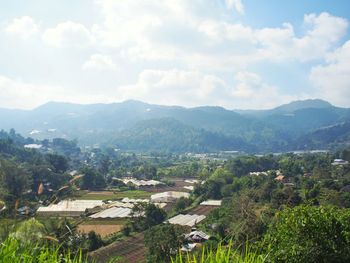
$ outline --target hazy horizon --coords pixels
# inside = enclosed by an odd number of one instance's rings
[[[280,106],[286,105],[291,103],[298,102],[309,101],[320,100],[331,104],[332,106],[340,108],[350,108],[350,107],[343,107],[335,105],[325,100],[320,99],[316,98],[311,98],[307,99],[294,100],[281,104],[279,104],[273,107],[262,108],[258,109],[250,108],[231,108],[225,107],[221,105],[207,105],[189,106],[170,104],[166,104],[152,103],[140,100],[134,99],[127,99],[122,101],[108,102],[86,103],[78,103],[66,101],[50,101],[44,102],[44,103],[34,107],[30,108],[12,108],[0,107],[0,109],[13,110],[25,110],[29,111],[34,110],[48,104],[52,103],[63,104],[87,105],[93,105],[100,104],[104,105],[115,104],[119,104],[128,102],[133,101],[147,104],[152,105],[162,106],[175,107],[180,107],[189,109],[193,108],[202,107],[219,107],[223,108],[227,110],[234,110],[232,111],[239,110],[247,110],[245,111],[254,110],[271,110]]]

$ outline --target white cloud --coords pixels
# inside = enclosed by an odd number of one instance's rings
[[[327,61],[325,65],[320,65],[313,67],[310,74],[310,78],[312,82],[318,88],[317,93],[323,98],[337,105],[345,107],[349,107],[350,103],[350,41],[347,41],[344,45],[335,51],[328,54]]]
[[[293,47],[296,58],[297,57],[301,60],[309,60],[313,59],[322,58],[325,56],[326,52],[330,50],[333,46],[336,43],[345,35],[348,27],[348,21],[343,18],[333,16],[328,13],[324,12],[319,15],[314,14],[304,15],[304,25],[310,28],[303,37],[294,39],[294,47]]]
[[[0,105],[4,108],[10,108],[31,109],[50,101],[56,101],[80,103],[106,102],[110,101],[109,95],[101,95],[88,93],[60,86],[54,86],[42,84],[31,83],[27,83],[20,80],[16,80],[0,75]]]
[[[264,83],[260,76],[251,72],[238,72],[235,76],[236,85],[229,84],[221,78],[211,74],[207,74],[197,71],[187,71],[174,69],[172,70],[145,70],[139,74],[137,84],[123,86],[119,88],[118,92],[122,99],[132,98],[154,103],[166,105],[181,105],[190,106],[213,105],[220,105],[229,108],[268,108],[288,102],[296,97],[281,94],[278,88]]]
[[[56,25],[56,27],[47,29],[43,35],[43,39],[46,44],[56,47],[86,47],[94,43],[94,37],[86,27],[82,24],[69,21]]]
[[[296,96],[286,95],[282,94],[278,87],[265,83],[262,78],[258,74],[250,72],[245,71],[241,71],[235,75],[236,85],[232,92],[232,96],[237,102],[238,108],[259,109],[263,108],[268,109],[297,99],[302,96]]]
[[[23,39],[27,39],[38,34],[39,32],[39,27],[38,25],[32,17],[28,16],[24,16],[19,18],[14,18],[10,23],[6,25],[5,30],[6,33],[10,34],[15,35]]]
[[[112,58],[106,55],[98,54],[94,54],[90,56],[89,60],[88,60],[82,65],[82,69],[85,70],[97,70],[101,71],[110,70],[116,70],[116,66],[113,61]]]
[[[231,9],[233,9],[234,8],[238,13],[243,14],[244,14],[244,6],[242,2],[242,0],[225,0],[226,2],[227,7]]]
[[[133,85],[120,86],[119,91],[122,95],[124,99],[129,98],[144,100],[148,102],[169,105],[181,105],[192,106],[208,104],[212,105],[220,99],[220,95],[227,89],[225,82],[221,79],[213,75],[206,75],[197,71],[186,71],[174,69],[172,70],[145,70],[140,73],[137,83]],[[207,99],[211,97],[211,101]]]
[[[208,15],[204,6],[197,4],[201,1],[194,1],[190,3],[182,1],[170,2],[151,1],[146,5],[139,1],[104,1],[99,1],[105,16],[104,25],[95,25],[93,31],[100,45],[119,49],[123,57],[136,63],[146,61],[174,61],[179,64],[183,64],[190,69],[235,71],[247,69],[248,66],[260,61],[295,61],[306,62],[324,58],[325,54],[330,51],[345,34],[348,26],[347,20],[342,18],[333,16],[327,13],[305,15],[304,22],[305,33],[297,35],[292,24],[284,23],[281,27],[261,28],[257,29],[246,25],[225,20],[214,7],[212,15]],[[193,10],[204,10],[202,16]]]

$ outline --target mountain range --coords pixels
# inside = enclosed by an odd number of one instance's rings
[[[291,102],[269,110],[228,110],[221,107],[202,107],[188,108],[177,106],[160,106],[132,100],[119,103],[82,105],[78,104],[55,102],[50,102],[31,110],[20,110],[0,109],[0,129],[8,130],[12,128],[24,135],[39,139],[50,139],[58,137],[69,139],[77,139],[80,145],[91,145],[96,144],[128,150],[178,152],[207,152],[229,150],[233,150],[257,153],[297,150],[327,149],[341,146],[350,142],[350,109],[336,107],[323,100],[316,99]]]

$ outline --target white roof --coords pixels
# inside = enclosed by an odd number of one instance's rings
[[[195,179],[186,179],[185,182],[192,184],[199,183],[199,180]]]
[[[163,184],[162,182],[154,180],[140,180],[130,177],[126,177],[128,178],[124,178],[118,179],[120,178],[114,178],[117,180],[121,181],[125,184],[131,183],[137,186],[153,186],[161,184]]]
[[[134,199],[125,197],[125,198],[122,199],[121,202],[128,203],[139,203],[146,202],[150,202],[150,200],[148,199]]]
[[[39,149],[43,146],[39,144],[27,144],[23,146],[25,147],[23,148],[32,149]]]
[[[182,187],[188,190],[193,191],[194,190],[194,186],[186,186]]]
[[[169,219],[168,222],[171,224],[176,224],[184,226],[188,226],[192,227],[206,218],[206,216],[202,215],[195,215],[197,214],[192,215],[186,214],[187,215],[181,214]]]
[[[134,204],[132,203],[127,203],[118,201],[114,201],[108,204],[109,209],[111,207],[120,207],[129,208],[133,208],[134,206]]]
[[[186,240],[188,238],[192,238],[197,237],[207,240],[211,237],[205,233],[201,231],[199,231],[195,230],[197,231],[193,231],[190,233],[185,235]]]
[[[172,198],[177,199],[182,197],[189,198],[190,196],[190,194],[186,192],[168,191],[170,192],[165,192],[159,193],[152,195],[151,196],[151,200],[154,200],[160,198]]]
[[[129,217],[131,213],[132,210],[129,208],[116,207],[112,207],[112,208],[107,209],[97,213],[90,216],[90,218],[120,218]]]
[[[64,200],[62,201],[61,201],[57,204],[52,204],[46,207],[39,207],[37,211],[40,212],[83,212],[87,209],[91,209],[98,206],[102,206],[104,204],[102,200]]]
[[[141,203],[139,202],[126,202],[114,201],[110,203],[109,203],[107,207],[109,208],[113,207],[126,208],[133,208],[137,203]],[[167,204],[163,202],[164,203],[160,203],[158,202],[153,204],[160,208],[164,208]],[[147,200],[145,200],[141,202],[145,202],[147,201],[148,203],[151,201]],[[137,200],[136,198],[135,200]]]
[[[208,200],[201,202],[200,205],[215,206],[221,206],[222,200]]]

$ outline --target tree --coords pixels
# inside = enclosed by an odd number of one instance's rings
[[[147,254],[147,262],[154,263],[167,262],[171,262],[171,257],[175,255],[182,244],[184,240],[184,230],[181,226],[168,224],[164,224],[155,226],[148,230],[145,234],[145,245],[148,249]]]
[[[53,168],[55,173],[63,173],[67,171],[69,166],[68,163],[68,161],[64,156],[55,154],[48,154],[46,157],[46,158],[48,162]]]
[[[148,229],[155,225],[162,223],[166,218],[166,212],[162,209],[151,203],[137,203],[132,209],[132,224],[135,230],[141,230]]]
[[[265,238],[264,243],[269,245],[270,249],[269,253],[272,262],[349,262],[350,258],[350,210],[331,207],[325,207],[300,206],[293,208],[287,208],[276,215],[275,223],[271,225]]]
[[[5,200],[9,202],[13,202],[21,198],[25,190],[29,189],[31,180],[30,175],[23,168],[19,166],[14,162],[5,160],[0,160],[0,194],[3,198]]]
[[[103,175],[98,172],[92,168],[88,167],[84,167],[81,172],[85,175],[82,178],[82,183],[81,188],[83,189],[87,189],[91,190],[100,189],[104,188],[106,185],[105,179],[104,179]]]
[[[180,198],[176,201],[175,208],[176,211],[179,212],[183,211],[185,208],[191,205],[192,201],[191,199],[183,197]]]
[[[99,234],[98,236],[94,231],[90,231],[88,234],[89,251],[93,251],[103,246],[104,244]]]

